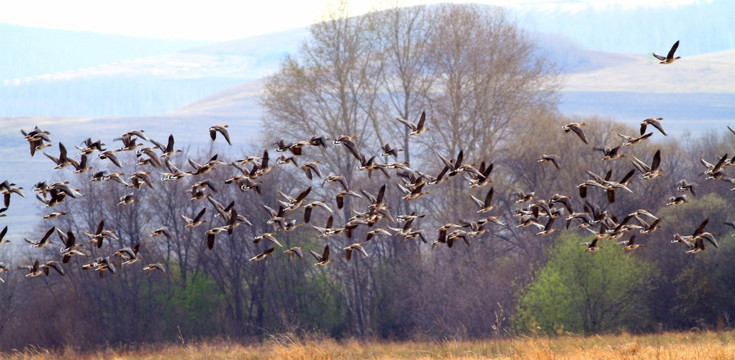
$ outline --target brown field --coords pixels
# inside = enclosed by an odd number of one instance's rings
[[[258,344],[244,345],[219,341],[161,346],[135,350],[113,349],[92,353],[79,353],[70,349],[55,351],[34,348],[8,353],[0,353],[0,358],[7,359],[205,359],[488,359],[693,359],[735,359],[735,331],[721,332],[695,332],[636,335],[627,334],[596,336],[526,337],[492,340],[426,342],[413,341],[397,342],[348,340],[340,342],[329,339],[309,340],[299,340],[290,336],[279,336]]]

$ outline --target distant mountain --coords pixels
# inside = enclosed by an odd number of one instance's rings
[[[72,69],[4,80],[0,88],[0,116],[72,116],[90,117],[113,116],[141,116],[167,113],[227,88],[266,76],[276,71],[281,60],[290,52],[294,52],[308,32],[307,28],[277,33],[210,45],[193,47],[183,50],[138,58],[116,59],[112,62],[79,67]]]
[[[61,72],[127,60],[166,54],[189,48],[203,45],[209,42],[188,40],[171,40],[85,32],[38,28],[4,24],[0,24],[0,81]]]
[[[666,6],[642,2],[639,6],[623,5],[587,5],[574,1],[561,1],[557,4],[545,4],[538,2],[531,5],[512,8],[511,13],[515,15],[520,26],[529,30],[567,37],[584,48],[607,52],[650,55],[653,50],[664,54],[677,39],[681,41],[679,52],[683,57],[727,50],[735,48],[735,22],[731,19],[735,11],[735,2],[728,0],[713,0],[711,1],[698,1],[688,5]]]
[[[220,43],[150,39],[0,25],[0,116],[126,117],[160,115],[180,109],[226,89],[254,81],[277,71],[280,61],[288,54],[297,51],[300,43],[308,36],[308,28],[302,28]],[[674,7],[656,6],[640,6],[634,7],[581,5],[575,2],[564,2],[560,5],[535,4],[531,6],[513,7],[509,12],[540,46],[539,52],[557,63],[564,74],[587,74],[578,81],[572,75],[569,89],[597,89],[599,79],[609,79],[617,64],[629,61],[636,54],[642,61],[653,60],[650,51],[665,53],[674,41],[681,40],[678,54],[690,60],[697,54],[711,53],[735,48],[735,22],[729,20],[726,15],[735,13],[735,2],[715,0]],[[728,87],[724,80],[718,88]],[[612,84],[602,84],[610,91]]]

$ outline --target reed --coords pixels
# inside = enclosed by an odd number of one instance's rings
[[[341,341],[315,336],[305,338],[289,334],[278,335],[257,343],[247,345],[221,340],[216,340],[191,344],[183,343],[142,347],[137,349],[107,349],[95,352],[80,352],[69,348],[55,351],[33,347],[9,353],[0,354],[0,358],[15,359],[114,359],[118,360],[179,359],[275,359],[296,360],[319,359],[550,359],[735,359],[735,330],[720,332],[671,332],[659,334],[637,335],[628,334],[584,336],[570,335],[555,337],[516,337],[500,339],[455,341],[405,341],[401,342],[348,340]]]

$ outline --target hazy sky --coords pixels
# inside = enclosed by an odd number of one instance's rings
[[[329,4],[334,4],[335,0],[270,0],[248,1],[214,0],[200,1],[178,0],[27,0],[14,1],[0,1],[0,23],[50,28],[166,38],[209,40],[223,41],[305,26],[319,19]],[[638,0],[483,0],[475,2],[488,3],[511,7],[520,6],[547,6],[571,8],[590,5],[603,6],[621,3],[624,7],[642,3]],[[377,1],[363,0],[350,0],[351,14],[359,14],[375,9]],[[645,2],[647,6],[657,5],[670,6],[693,2],[698,0],[660,0]],[[403,6],[424,3],[453,2],[458,3],[467,1],[447,0],[407,0],[398,2]],[[392,4],[397,2],[389,1],[383,3]]]

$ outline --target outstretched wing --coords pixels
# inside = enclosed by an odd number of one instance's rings
[[[679,45],[679,40],[677,40],[674,44],[670,50],[667,55],[667,59],[673,59],[674,57],[674,55]]]

